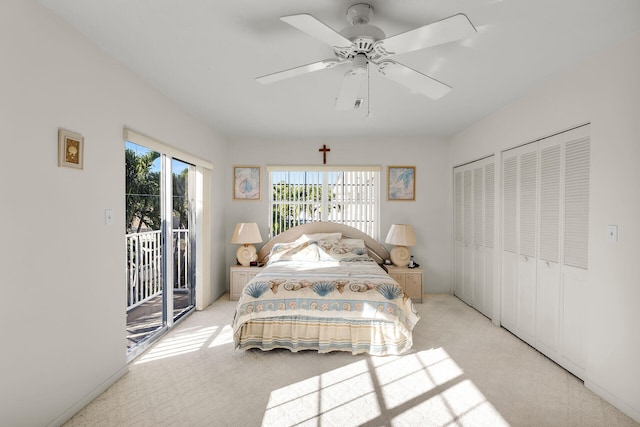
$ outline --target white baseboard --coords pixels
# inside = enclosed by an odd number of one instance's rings
[[[128,365],[126,365],[108,378],[92,391],[77,402],[73,406],[69,408],[54,420],[48,424],[48,427],[58,427],[62,425],[74,416],[78,412],[86,406],[106,390],[128,372]]]
[[[630,405],[619,398],[598,385],[591,381],[585,380],[584,383],[585,387],[591,390],[636,421],[640,423],[640,408],[634,408]]]

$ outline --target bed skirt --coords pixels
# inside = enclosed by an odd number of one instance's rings
[[[321,318],[294,316],[283,316],[263,319],[254,319],[242,325],[234,337],[236,349],[243,350],[258,348],[266,351],[278,348],[287,349],[293,352],[305,350],[312,350],[324,353],[336,351],[350,352],[354,354],[366,353],[378,356],[401,354],[411,348],[412,344],[411,333],[406,337],[394,323],[380,320],[339,319],[333,318]]]

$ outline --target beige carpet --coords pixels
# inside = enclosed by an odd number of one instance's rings
[[[407,355],[388,357],[353,356],[345,353],[318,354],[313,352],[261,351],[236,352],[232,347],[231,322],[235,305],[226,295],[202,312],[196,312],[130,365],[130,372],[68,422],[67,426],[454,426],[638,426],[635,422],[585,388],[582,382],[506,331],[491,324],[489,320],[451,295],[429,295],[417,306],[422,318],[414,330],[414,348]]]

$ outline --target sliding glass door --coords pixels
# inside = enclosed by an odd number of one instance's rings
[[[126,264],[127,314],[126,334],[128,355],[131,360],[144,349],[148,344],[172,326],[174,322],[192,310],[195,304],[195,243],[194,184],[195,166],[127,141],[126,146],[126,234],[127,256]]]
[[[195,166],[173,158],[171,164],[172,172],[171,176],[172,182],[172,224],[173,258],[173,321],[177,320],[195,306],[195,240],[193,223],[195,223],[193,190],[194,186]]]

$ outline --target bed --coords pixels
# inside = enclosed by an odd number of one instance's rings
[[[239,350],[257,348],[265,351],[280,348],[292,351],[313,350],[320,352],[345,351],[353,354],[366,353],[373,355],[394,355],[406,352],[412,345],[412,331],[419,318],[415,306],[399,285],[386,272],[381,265],[389,256],[385,248],[369,236],[352,227],[333,223],[319,222],[295,227],[280,234],[263,246],[258,255],[265,268],[246,284],[237,305],[233,323],[234,346]]]

